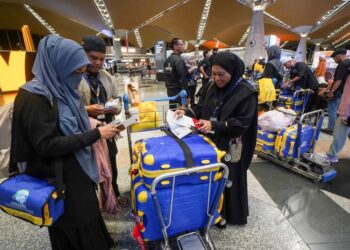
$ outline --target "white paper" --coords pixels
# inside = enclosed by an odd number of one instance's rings
[[[190,128],[186,127],[179,127],[176,129],[171,131],[180,139],[191,133],[193,131]]]
[[[167,122],[175,123],[181,126],[187,127],[189,128],[194,127],[194,123],[191,117],[185,116],[185,115],[178,119],[175,119],[174,116],[174,112],[170,110],[168,110],[167,113]]]
[[[189,116],[184,116],[178,119],[175,119],[174,116],[174,112],[170,110],[168,110],[167,115],[167,122],[170,129],[176,136],[180,139],[187,135],[191,133],[192,131],[191,127],[194,127],[194,123],[192,119],[193,118],[187,117]]]

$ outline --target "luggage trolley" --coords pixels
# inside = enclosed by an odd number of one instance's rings
[[[308,89],[298,89],[300,90],[296,90],[293,94],[291,91],[282,91],[278,98],[277,108],[278,107],[282,107],[289,108],[295,111],[296,112],[298,117],[302,116],[304,114],[305,108],[309,99],[310,94],[314,93],[312,90]]]
[[[214,197],[210,203],[211,190],[213,186],[211,177],[208,185],[208,195],[206,213],[207,219],[203,228],[197,228],[201,232],[195,231],[176,236],[176,240],[178,249],[183,250],[214,250],[215,248],[209,234],[209,230],[214,218],[215,213],[221,196],[226,185],[229,186],[233,184],[228,181],[229,168],[224,163],[218,163],[204,166],[196,167],[171,173],[163,174],[157,177],[153,182],[151,188],[152,199],[155,206],[158,218],[160,222],[163,236],[163,240],[161,243],[161,249],[167,250],[171,249],[167,230],[172,224],[173,200],[175,189],[175,182],[177,177],[189,175],[203,171],[210,171],[210,177],[215,168],[221,167],[223,171],[223,176],[214,194]],[[157,194],[157,184],[169,178],[173,179],[172,180],[171,197],[169,214],[166,214],[159,201]],[[165,218],[169,219],[167,224]],[[187,206],[191,206],[191,204],[186,204]],[[192,214],[187,216],[193,216]]]
[[[157,105],[157,110],[155,111],[147,111],[143,113],[139,113],[139,115],[146,114],[154,115],[154,120],[152,121],[147,121],[143,123],[149,123],[154,122],[155,126],[151,129],[141,129],[136,132],[150,131],[148,130],[160,129],[160,128],[165,126],[166,124],[166,112],[168,109],[168,103],[161,105]],[[186,105],[187,99],[186,101],[187,94],[185,90],[181,90],[176,96],[170,97],[148,98],[142,100],[142,102],[154,101],[158,103],[158,102],[169,101],[179,99],[181,99],[181,102],[182,106]],[[130,162],[132,162],[132,144],[131,133],[134,132],[131,127],[127,127],[126,132],[127,130],[127,134],[128,146],[129,150]],[[129,111],[130,109],[130,100],[128,95],[124,93],[123,98],[123,99],[125,114],[127,118],[131,115]],[[158,121],[157,119],[157,115],[159,115]],[[156,126],[158,122],[159,126]],[[139,123],[142,124],[142,121]]]
[[[256,148],[256,154],[265,159],[271,161],[292,171],[302,175],[315,181],[315,182],[326,183],[333,179],[337,173],[335,169],[331,165],[329,161],[314,153],[315,146],[318,140],[324,116],[322,109],[303,114],[295,126],[296,126],[296,131],[294,136],[295,140],[295,144],[289,149],[287,150],[292,153],[287,157],[282,154],[282,155],[276,151],[276,147],[277,139],[273,142],[275,149],[268,151],[261,148]],[[309,137],[303,134],[307,130],[304,126],[308,126],[308,131],[312,131]],[[284,143],[287,143],[288,138],[284,136]],[[280,130],[279,134],[282,133]],[[312,130],[310,128],[312,125]],[[259,142],[259,135],[258,140]]]
[[[195,249],[200,250],[215,249],[214,244],[211,240],[209,234],[209,228],[215,220],[219,219],[218,208],[225,186],[233,185],[228,179],[229,170],[225,163],[214,163],[184,169],[172,172],[167,172],[156,177],[151,183],[151,185],[146,185],[146,182],[142,181],[140,173],[135,173],[131,170],[133,188],[136,196],[136,189],[140,190],[141,196],[149,193],[151,197],[150,201],[154,207],[151,222],[156,225],[159,221],[159,232],[150,239],[149,245],[150,249],[154,249],[152,244],[155,244],[163,249],[171,249],[175,239],[178,248],[185,250]],[[172,100],[180,98],[183,106],[186,102],[186,91],[181,91],[177,96],[166,98],[159,98],[145,99],[142,101],[154,101],[158,102]],[[167,103],[163,106],[160,105],[156,112],[159,112],[162,117],[158,127],[153,129],[167,129],[166,119]],[[203,175],[204,171],[207,176],[204,183],[197,186],[193,184],[186,185],[186,179],[197,178],[196,175]],[[186,189],[191,198],[195,192],[197,199],[186,199],[186,211],[192,211],[188,214],[182,211],[177,210],[179,204],[186,195]],[[135,163],[132,158],[133,153],[131,135],[132,129],[128,126],[127,136],[131,162]],[[124,107],[127,116],[132,115],[129,105],[129,99],[127,95],[123,95]],[[179,228],[180,221],[190,227],[185,230],[181,227]],[[163,183],[171,181],[168,188],[162,187]],[[137,217],[139,216],[138,212],[134,211],[137,224],[140,222]],[[201,216],[193,222],[193,214],[201,212],[195,216]],[[222,161],[229,160],[228,155],[224,155]],[[202,203],[197,203],[200,197]],[[164,199],[164,194],[169,198]],[[139,131],[149,131],[149,129]]]

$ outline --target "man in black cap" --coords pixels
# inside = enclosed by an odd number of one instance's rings
[[[102,122],[109,123],[116,118],[114,117],[121,112],[121,105],[116,109],[105,109],[105,103],[110,100],[118,97],[117,85],[114,78],[105,70],[103,69],[104,61],[105,63],[106,50],[104,41],[99,37],[93,35],[85,37],[83,39],[82,45],[86,52],[87,56],[91,63],[87,68],[79,87],[80,92],[87,111],[90,116]],[[116,155],[118,151],[115,140],[107,140],[112,173],[112,183],[115,194],[116,195],[118,204],[122,207],[128,206],[128,200],[121,196],[117,183],[117,176],[118,174],[116,162]]]
[[[334,78],[334,82],[327,87],[324,92],[319,94],[323,96],[327,99],[328,105],[327,103],[328,117],[328,126],[326,129],[322,129],[322,132],[329,134],[332,134],[335,126],[337,116],[337,112],[340,102],[346,80],[349,70],[350,65],[350,61],[346,55],[347,54],[347,50],[343,48],[337,48],[332,54],[331,56],[338,65],[335,71]]]

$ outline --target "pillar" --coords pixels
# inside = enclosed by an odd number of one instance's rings
[[[299,33],[300,37],[300,39],[295,55],[296,61],[301,62],[305,62],[306,60],[306,51],[308,35],[312,27],[313,26],[300,26],[295,28],[295,31]]]
[[[251,26],[247,39],[245,47],[244,61],[246,65],[252,65],[255,59],[265,55],[265,48],[264,27],[264,15],[263,10],[253,10],[253,14],[251,22]]]
[[[123,56],[122,54],[121,47],[120,38],[115,35],[113,35],[113,41],[114,53],[115,59],[116,61],[120,61],[121,60]]]

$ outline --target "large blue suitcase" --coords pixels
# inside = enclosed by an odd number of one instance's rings
[[[184,153],[182,149],[175,139],[169,136],[164,136],[160,137],[150,138],[136,142],[133,152],[134,163],[135,161],[138,166],[134,166],[141,170],[141,174],[145,185],[150,186],[155,178],[161,174],[178,171],[181,170],[186,169],[186,161]],[[196,134],[187,136],[182,139],[190,149],[194,162],[194,166],[201,166],[221,162],[221,160],[224,156],[225,152],[218,149],[211,140],[201,135]],[[198,175],[185,176],[178,179],[177,184],[185,183],[194,184],[199,184],[204,182],[202,181],[207,181],[209,177],[209,171]],[[161,182],[162,188],[167,188],[171,186],[171,180]]]
[[[208,201],[209,182],[199,184],[188,184],[176,185],[173,200],[173,206],[172,213],[170,216],[171,196],[171,188],[163,188],[158,190],[157,195],[161,207],[164,220],[166,225],[168,225],[171,218],[171,223],[167,231],[169,237],[171,237],[187,231],[192,231],[200,229],[206,226],[208,217],[206,216]],[[144,241],[152,241],[162,239],[163,237],[160,224],[149,188],[143,184],[142,179],[138,174],[132,178],[131,198],[132,196],[132,207],[133,213],[136,219],[139,230]],[[212,204],[215,195],[219,187],[219,181],[213,181],[211,185],[210,199],[209,204]],[[214,217],[212,224],[218,223],[221,219],[219,214],[223,200],[223,196]]]
[[[275,150],[278,155],[282,158],[297,158],[297,149],[296,145],[298,125],[294,125],[286,129],[283,129],[278,132],[275,143]],[[303,125],[302,128],[300,142],[300,154],[308,152],[312,146],[314,140],[314,136],[315,128],[309,125]]]
[[[186,169],[186,161],[183,149],[180,146],[171,136],[163,136],[162,137],[152,138],[141,140],[136,142],[133,152],[133,164],[130,172],[131,178],[131,185],[132,209],[136,219],[142,238],[146,241],[151,241],[163,238],[160,225],[150,191],[150,187],[154,179],[158,176],[165,173],[175,172]],[[157,196],[160,203],[165,221],[165,225],[170,221],[169,212],[171,204],[171,198],[172,188],[174,187],[173,207],[171,218],[171,224],[167,230],[169,237],[188,231],[198,230],[204,227],[207,221],[207,205],[213,203],[213,200],[219,190],[219,184],[222,179],[223,175],[217,167],[212,172],[204,171],[194,174],[177,176],[173,184],[174,178],[162,180],[157,187]],[[199,167],[208,164],[219,163],[226,153],[219,150],[209,139],[199,135],[189,135],[182,139],[190,149],[195,167]],[[212,222],[216,223],[222,219],[219,215],[220,204]],[[210,196],[209,193],[209,187],[211,187]],[[210,199],[208,203],[208,196]]]

